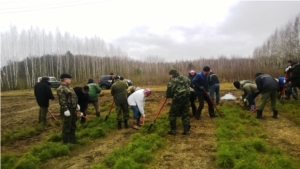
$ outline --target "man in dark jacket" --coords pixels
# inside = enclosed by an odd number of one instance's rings
[[[123,116],[124,123],[124,127],[127,128],[128,128],[129,111],[128,107],[127,96],[127,90],[128,86],[126,82],[120,80],[118,75],[115,75],[114,78],[114,82],[111,88],[111,94],[113,97],[115,103],[117,115],[118,129],[121,129],[122,117]]]
[[[190,85],[191,83],[189,79],[185,76],[180,75],[177,71],[177,70],[172,68],[169,72],[170,77],[170,81],[169,81],[166,92],[166,98],[172,98],[172,103],[169,112],[170,127],[172,128],[168,131],[168,134],[173,135],[177,134],[176,133],[176,117],[182,117],[182,124],[184,128],[184,132],[181,134],[186,135],[187,135],[190,129],[190,122],[188,112],[189,112],[190,102],[189,97],[190,99]]]
[[[83,123],[87,120],[82,116],[86,116],[86,112],[88,105],[89,101],[88,98],[89,100],[88,94],[89,90],[89,86],[86,86],[82,87],[74,87],[73,90],[74,90],[76,94],[78,99],[78,103],[80,107],[80,114],[81,120],[80,118],[81,123]]]
[[[285,95],[286,93],[286,99],[289,100],[291,95],[293,96],[293,98],[297,100],[298,98],[297,90],[296,86],[292,85],[289,85],[288,81],[286,81],[286,85],[287,89]],[[285,67],[284,71],[285,75],[285,79],[289,79],[292,76],[294,68],[297,63],[292,61],[293,60],[288,60],[287,67]]]
[[[50,89],[49,77],[42,77],[41,81],[35,84],[34,89],[34,93],[37,102],[40,107],[39,112],[39,118],[38,122],[43,124],[45,126],[47,122],[47,120],[46,119],[49,105],[49,101],[50,99],[54,100],[54,97],[51,88]]]
[[[288,82],[287,89],[287,95],[290,94],[292,94],[294,98],[294,99],[298,100],[298,96],[296,88],[297,86],[300,90],[300,64],[295,62],[292,65],[292,75],[287,79],[286,80],[287,84]]]
[[[194,117],[196,114],[196,108],[197,110],[195,103],[196,97],[193,84],[192,83],[193,78],[196,76],[196,72],[193,70],[192,69],[189,73],[188,78],[189,78],[191,83],[190,86],[190,102],[192,109],[192,113]]]
[[[196,118],[197,120],[201,120],[201,113],[204,106],[204,99],[208,104],[209,113],[210,117],[216,117],[218,116],[214,113],[214,109],[213,104],[210,99],[209,97],[211,97],[205,92],[208,91],[209,86],[209,82],[208,75],[210,72],[210,67],[206,66],[203,69],[203,71],[196,75],[193,80],[192,82],[194,86],[195,92],[195,93],[197,96],[199,104],[199,106],[196,113]]]
[[[271,107],[273,111],[273,118],[277,118],[278,112],[276,105],[277,94],[279,90],[279,85],[277,81],[271,76],[267,74],[260,73],[256,73],[255,76],[256,77],[255,82],[257,86],[257,90],[262,94],[261,101],[261,102],[257,110],[257,114],[256,118],[262,118],[262,113],[264,108],[266,104],[268,99],[270,98],[271,102]]]
[[[218,78],[218,77],[214,72],[210,71],[209,76],[209,90],[210,96],[213,102],[214,102],[217,104],[219,104],[220,98],[220,84]],[[216,93],[216,102],[215,101],[214,96]]]

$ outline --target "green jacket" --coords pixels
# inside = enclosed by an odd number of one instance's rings
[[[89,86],[89,90],[88,94],[89,96],[89,102],[98,102],[98,95],[101,91],[101,88],[95,83],[89,83],[87,85]]]
[[[255,85],[252,81],[247,80],[243,80],[241,81],[240,82],[241,86],[241,90],[245,92],[244,93],[242,96],[242,99],[248,99],[249,95],[256,92],[260,92],[257,89],[256,83]]]
[[[57,93],[59,101],[59,104],[62,110],[63,109],[65,111],[71,108],[74,109],[76,108],[78,103],[78,99],[76,94],[73,89],[69,86],[64,84],[61,84],[57,89]]]
[[[127,90],[126,90],[128,87],[127,83],[123,81],[119,80],[115,80],[115,81],[111,88],[111,95],[112,95],[114,100],[117,105],[120,104],[128,103],[127,102]]]
[[[168,84],[165,96],[168,98],[173,98],[171,99],[176,100],[181,99],[185,97],[189,97],[190,95],[190,86],[191,82],[189,78],[188,77],[177,74],[176,73],[170,80]]]

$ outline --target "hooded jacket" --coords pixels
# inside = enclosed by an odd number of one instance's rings
[[[257,76],[255,81],[257,86],[257,89],[263,94],[269,91],[274,90],[279,90],[279,85],[277,81],[271,76],[267,74],[262,74],[258,76]]]
[[[54,97],[52,91],[50,87],[50,83],[47,81],[42,80],[42,81],[35,84],[34,89],[34,94],[36,98],[36,100],[39,106],[42,107],[49,107],[49,99],[54,99]]]

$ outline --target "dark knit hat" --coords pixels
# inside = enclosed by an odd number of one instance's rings
[[[110,75],[115,75],[112,73],[110,73]]]
[[[123,78],[121,75],[120,80],[124,80],[124,76]]]
[[[257,73],[256,72],[255,77],[257,77],[263,74],[264,73]]]
[[[203,69],[203,71],[208,72],[210,71],[210,67],[209,66],[205,66]]]
[[[235,81],[234,83],[233,81],[233,85],[238,89],[240,89],[240,82],[239,81]]]
[[[177,74],[177,70],[175,68],[171,68],[169,72],[169,75],[173,75]]]
[[[72,78],[72,76],[68,74],[64,73],[62,75],[61,73],[60,79],[68,78]]]
[[[89,78],[88,81],[88,83],[93,83],[95,81],[91,78]]]
[[[83,87],[83,91],[88,92],[89,90],[89,85],[88,87],[87,85]]]
[[[288,60],[287,63],[293,63],[293,61],[292,60]]]

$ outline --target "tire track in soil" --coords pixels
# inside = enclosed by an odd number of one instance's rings
[[[284,112],[279,112],[278,115],[278,119],[273,119],[271,116],[274,114],[270,111],[264,111],[263,114],[263,118],[260,123],[260,125],[264,131],[266,131],[268,138],[266,141],[275,146],[285,151],[286,154],[288,154],[300,163],[300,130],[299,125],[295,124],[295,123],[284,116]]]

